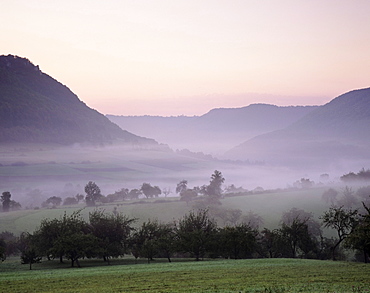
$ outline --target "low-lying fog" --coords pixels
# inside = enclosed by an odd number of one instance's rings
[[[1,178],[0,191],[10,191],[13,199],[21,203],[23,207],[37,207],[50,196],[58,196],[64,198],[84,193],[84,186],[90,181],[96,182],[100,188],[104,196],[124,188],[130,189],[139,189],[143,183],[149,183],[153,186],[158,186],[162,190],[168,190],[172,192],[167,196],[178,196],[175,192],[176,186],[181,180],[187,180],[189,188],[209,184],[210,178],[215,169],[221,171],[225,179],[224,188],[231,185],[249,190],[260,189],[272,189],[292,187],[295,183],[303,178],[309,179],[317,184],[329,184],[340,181],[339,177],[351,171],[358,172],[363,166],[356,162],[336,162],[329,168],[306,168],[302,166],[287,167],[270,165],[266,162],[249,162],[223,161],[194,153],[180,152],[169,150],[138,149],[126,148],[121,145],[99,146],[85,146],[77,145],[69,147],[62,147],[54,145],[23,145],[8,145],[1,148],[0,174]]]

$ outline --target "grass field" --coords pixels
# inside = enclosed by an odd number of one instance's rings
[[[108,266],[99,261],[100,266],[87,260],[81,262],[83,268],[67,268],[67,264],[62,265],[55,261],[46,261],[40,264],[33,264],[33,270],[29,270],[27,265],[20,265],[19,259],[7,260],[0,265],[0,292],[8,293],[13,292],[370,292],[370,266],[358,263],[292,259],[221,260],[195,261],[175,261],[171,263],[158,260],[150,264],[139,263],[135,265],[131,259],[113,261],[112,265]]]
[[[314,189],[289,192],[279,192],[230,197],[221,200],[222,205],[217,208],[226,209],[241,209],[244,215],[251,211],[255,212],[263,218],[264,222],[261,228],[266,227],[270,229],[278,228],[279,222],[283,213],[294,207],[313,213],[316,219],[326,210],[330,207],[322,202],[321,197],[323,189]],[[167,223],[177,220],[194,208],[192,202],[188,205],[177,197],[165,198],[138,200],[131,202],[117,202],[100,206],[96,208],[104,209],[107,212],[112,212],[114,208],[131,218],[137,218],[139,224],[150,219],[156,219],[159,221]],[[62,216],[64,212],[71,213],[76,210],[83,208],[81,213],[87,220],[89,212],[93,211],[95,208],[87,208],[84,203],[71,207],[62,206],[56,209],[23,210],[4,213],[0,213],[0,232],[7,230],[12,232],[18,234],[24,231],[33,232],[39,225],[42,219],[47,218],[58,218]],[[219,225],[223,225],[223,221],[219,220]]]

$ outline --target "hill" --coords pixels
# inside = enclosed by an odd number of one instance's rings
[[[43,72],[27,59],[11,55],[1,55],[0,60],[0,142],[30,142],[43,143],[48,142],[64,144],[69,144],[80,142],[106,143],[116,140],[134,143],[154,143],[156,142],[135,135],[121,129],[97,111],[90,108],[77,97],[71,90]]]
[[[173,148],[181,149],[185,148],[196,151],[219,155],[234,146],[241,143],[246,140],[260,134],[283,128],[298,120],[316,108],[316,106],[301,106],[281,107],[265,104],[254,104],[240,108],[224,108],[214,109],[207,113],[201,116],[186,117],[182,116],[174,117],[146,116],[122,116],[106,115],[110,120],[127,130],[145,136],[150,136],[162,143],[168,144]]]
[[[328,103],[316,109],[289,126],[283,129],[258,136],[243,143],[226,153],[227,157],[237,159],[246,159],[244,158],[263,160],[271,164],[297,165],[312,166],[324,166],[328,167],[357,165],[359,168],[368,166],[370,155],[370,88],[348,92],[334,99]]]

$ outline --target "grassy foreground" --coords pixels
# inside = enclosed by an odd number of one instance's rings
[[[289,259],[255,259],[253,260],[221,260],[194,262],[174,262],[170,263],[158,261],[148,264],[135,264],[113,265],[89,266],[88,262],[82,262],[83,268],[57,268],[56,262],[44,262],[40,264],[35,264],[31,272],[26,264],[20,267],[19,261],[6,261],[0,265],[0,292],[244,292],[370,292],[370,266],[358,263]]]

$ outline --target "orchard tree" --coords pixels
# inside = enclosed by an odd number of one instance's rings
[[[245,224],[238,225],[232,226],[227,226],[223,228],[219,229],[218,235],[219,241],[218,245],[220,248],[222,256],[226,258],[231,258],[235,259],[244,258],[251,258],[252,254],[256,249],[257,243],[257,231],[252,229],[251,227]]]
[[[138,199],[139,197],[142,193],[139,189],[132,189],[128,194],[128,198],[132,200],[134,199]]]
[[[163,223],[159,223],[158,228],[158,233],[157,244],[158,252],[162,257],[166,257],[170,263],[172,255],[176,249],[176,240],[177,240],[175,232],[175,228],[174,224],[169,223],[165,224]]]
[[[0,260],[3,261],[6,259],[6,254],[7,246],[6,242],[2,239],[0,237]]]
[[[48,205],[57,206],[59,206],[62,202],[62,198],[55,196],[53,196],[49,198],[44,202]]]
[[[171,188],[167,187],[169,188],[163,188],[162,192],[166,198],[169,194],[171,194],[172,193]]]
[[[14,211],[19,210],[21,209],[21,205],[20,203],[13,200],[11,200],[9,206],[10,204],[10,209]]]
[[[304,222],[307,226],[308,231],[311,236],[311,237],[316,238],[320,237],[320,235],[322,235],[321,227],[320,223],[315,220],[314,221],[313,215],[311,212],[307,212],[301,209],[300,209],[293,207],[288,211],[284,213],[283,214],[281,220],[282,223],[288,226],[292,225],[294,221],[297,221]]]
[[[103,195],[101,195],[101,191],[97,184],[95,182],[89,181],[85,187],[86,198],[85,196],[85,198],[87,206],[95,206],[95,202]]]
[[[57,250],[55,246],[59,238],[62,237],[62,225],[61,220],[55,219],[42,219],[40,226],[33,234],[33,244],[37,247],[39,252],[44,256],[46,256],[48,260],[55,258],[59,258],[60,262],[63,263],[64,250],[62,249]]]
[[[129,189],[125,188],[121,188],[120,190],[115,192],[114,195],[115,195],[117,199],[124,200],[128,199],[129,195]]]
[[[62,263],[64,257],[71,260],[71,266],[74,266],[75,262],[80,267],[78,259],[85,257],[89,258],[97,255],[98,249],[98,242],[96,238],[92,233],[92,228],[82,217],[79,210],[69,215],[65,214],[59,219],[44,219],[41,223],[40,227],[33,233],[33,242],[41,254],[48,257],[48,259],[58,257]]]
[[[331,249],[332,249],[332,259],[335,260],[335,256],[336,250],[341,243],[350,235],[358,223],[358,210],[346,209],[342,207],[335,207],[333,206],[321,216],[321,219],[325,228],[331,228],[336,230],[338,238]]]
[[[260,226],[260,225],[264,224],[264,220],[261,216],[256,213],[252,212],[254,211],[250,211],[246,214],[248,215],[243,216],[241,221],[244,223],[249,224],[247,225],[256,230],[258,230]]]
[[[295,258],[300,250],[306,255],[310,252],[315,253],[317,250],[316,244],[310,234],[308,230],[307,220],[301,220],[297,218],[289,225],[283,223],[280,232],[282,236],[285,240],[288,245],[290,252],[290,257]]]
[[[77,201],[77,203],[78,203],[84,199],[84,195],[83,194],[79,194],[79,192],[75,197]]]
[[[262,249],[262,255],[266,255],[271,258],[283,257],[287,257],[291,256],[291,251],[287,248],[289,248],[289,243],[287,238],[283,236],[281,229],[278,229],[270,230],[266,228],[265,227],[263,231],[262,229],[260,240],[259,238],[259,243]]]
[[[29,264],[29,269],[32,270],[32,264],[41,262],[42,257],[39,251],[38,250],[37,246],[35,246],[33,239],[33,235],[28,233],[23,233],[20,235],[19,242],[19,246],[21,253],[21,263],[24,264]]]
[[[147,258],[148,264],[158,252],[158,245],[157,241],[159,237],[160,233],[159,228],[159,224],[157,221],[153,221],[149,220],[149,221],[143,223],[140,228],[135,231],[131,240],[131,247],[135,258],[139,257],[139,256]]]
[[[161,191],[159,187],[157,186],[151,186],[151,184],[147,183],[143,183],[141,189],[142,193],[148,198],[158,197],[161,193]]]
[[[363,255],[364,262],[367,263],[370,257],[370,208],[363,203],[363,206],[367,214],[360,215],[359,223],[358,224],[345,240],[345,247],[355,249],[361,252]]]
[[[1,200],[3,205],[2,208],[3,212],[8,212],[10,208],[11,202],[11,193],[8,191],[6,191],[2,193]]]
[[[95,210],[89,214],[89,218],[90,224],[92,228],[92,234],[97,238],[98,244],[100,248],[99,255],[103,257],[103,259],[109,263],[109,258],[114,257],[123,256],[127,251],[127,249],[131,232],[134,229],[130,226],[135,222],[135,219],[131,219],[117,212],[117,213],[108,214],[101,210]]]
[[[187,186],[188,182],[187,180],[183,180],[179,182],[176,187],[176,193],[180,193],[187,190]]]
[[[187,189],[180,192],[180,199],[181,201],[185,201],[187,204],[195,198],[196,198],[198,194],[197,193],[194,189]]]
[[[53,244],[52,250],[58,255],[64,255],[67,259],[71,260],[71,266],[73,267],[75,263],[80,267],[79,260],[81,258],[90,258],[96,256],[99,248],[97,239],[92,233],[92,229],[90,225],[82,218],[80,209],[70,215],[64,214],[62,218],[58,220],[59,229],[59,233],[57,238]]]
[[[215,239],[217,226],[215,221],[209,217],[208,210],[199,210],[196,212],[192,211],[177,222],[176,231],[177,234],[179,247],[181,251],[191,253],[196,259],[198,261],[205,256],[206,253],[210,248]]]
[[[5,244],[5,256],[8,256],[17,254],[18,250],[17,244],[18,240],[18,236],[17,238],[12,232],[6,231],[4,231],[0,233],[0,241],[3,241]]]

